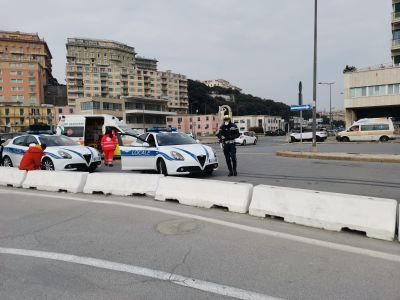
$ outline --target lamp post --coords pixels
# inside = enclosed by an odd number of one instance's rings
[[[312,151],[315,152],[317,151],[316,142],[316,109],[317,87],[317,11],[318,13],[317,6],[317,0],[315,0],[314,15],[314,50],[313,71],[313,98],[312,117],[313,115],[312,129],[313,133],[312,138]]]
[[[320,82],[317,84],[324,85],[329,85],[330,96],[329,101],[329,114],[330,122],[329,120],[330,126],[331,131],[333,129],[332,124],[332,85],[336,83],[334,82]]]

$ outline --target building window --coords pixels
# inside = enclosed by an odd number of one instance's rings
[[[17,76],[17,75],[20,76],[23,74],[22,71],[20,71],[12,70],[11,72],[10,70],[10,75]]]
[[[364,87],[351,88],[350,90],[350,94],[351,98],[365,97],[369,97],[391,95],[395,95],[399,94],[399,84],[391,84],[389,85],[380,85]]]
[[[13,91],[23,91],[23,87],[21,86],[14,86],[10,89]]]
[[[3,91],[3,87],[1,85],[0,87],[0,91]]]
[[[36,82],[35,80],[29,80],[29,85],[33,85],[37,83]]]
[[[59,114],[62,114],[62,108],[59,108],[58,111]]]
[[[0,83],[2,83],[3,82],[3,78],[0,78]]]
[[[103,105],[103,109],[105,110],[114,111],[118,110],[122,110],[122,104],[118,103],[114,103],[104,102]]]
[[[167,117],[167,122],[173,122],[173,118],[169,117]]]
[[[16,79],[14,78],[10,80],[12,81],[10,82],[15,83],[23,83],[23,79]]]
[[[12,100],[15,101],[24,100],[24,96],[22,95],[12,95]]]
[[[96,101],[91,101],[89,102],[81,102],[80,106],[81,108],[81,110],[87,110],[100,109],[100,102]]]
[[[70,114],[74,113],[73,112],[73,108],[70,108],[69,111]]]

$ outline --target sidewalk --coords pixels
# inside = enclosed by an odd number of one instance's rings
[[[279,151],[275,155],[283,157],[300,158],[311,159],[334,160],[358,161],[371,162],[394,163],[400,163],[400,155],[384,154],[366,154],[356,153],[358,154],[350,153],[314,152],[307,152],[285,151]]]

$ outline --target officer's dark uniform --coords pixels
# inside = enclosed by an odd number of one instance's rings
[[[239,131],[237,126],[229,120],[228,125],[222,124],[219,129],[217,136],[223,144],[223,150],[226,160],[227,166],[229,170],[228,176],[233,176],[231,175],[237,176],[237,167],[236,150],[235,139],[239,137],[240,135]]]

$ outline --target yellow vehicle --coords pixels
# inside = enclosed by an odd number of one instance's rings
[[[386,142],[392,139],[396,138],[397,133],[395,129],[391,118],[369,118],[367,119],[361,119],[358,121],[354,122],[352,126],[346,130],[338,133],[336,139],[343,142],[358,141],[377,141]]]

